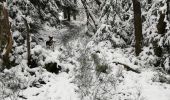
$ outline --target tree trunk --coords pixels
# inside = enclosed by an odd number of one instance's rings
[[[71,21],[71,13],[69,9],[67,7],[67,20],[70,21]]]
[[[76,20],[76,13],[73,14],[73,19]],[[74,0],[74,4],[77,5],[77,0]]]
[[[1,24],[0,25],[0,51],[1,53],[2,41],[2,24]],[[2,15],[3,9],[3,7],[0,3],[0,24],[1,22],[1,17],[2,19],[3,13]]]
[[[142,50],[141,47],[142,49],[142,38],[143,40],[142,31],[142,26],[141,11],[141,6],[139,1],[137,0],[132,0],[133,2],[134,17],[134,21],[135,35],[135,50],[136,56],[138,56]]]
[[[167,17],[167,19],[170,23],[170,0],[167,0],[167,15],[166,13]],[[167,49],[170,55],[170,46],[168,46]]]
[[[64,8],[64,19],[67,19],[67,8]]]
[[[30,46],[31,48],[30,43],[30,36],[29,29],[30,31],[29,26],[29,25],[26,19],[24,18],[23,17],[26,28],[27,32],[27,58],[28,62],[27,63],[30,68],[31,62],[31,49]]]
[[[5,48],[3,50],[3,54],[2,52],[3,58],[3,63],[8,69],[10,66],[10,64],[9,55],[12,49],[13,41],[12,35],[11,33],[11,29],[10,31],[11,27],[10,26],[8,13],[7,9],[2,5],[0,5],[1,6],[0,9],[1,7],[0,12],[0,23],[4,23],[2,24],[0,24],[0,35],[3,36],[0,41],[2,42],[2,40],[5,40],[6,44]],[[4,37],[6,38],[3,38]]]
[[[96,21],[94,17],[90,11],[90,9],[88,8],[86,0],[81,0],[82,3],[86,13],[87,17],[91,18],[92,22],[93,22],[94,26],[93,25],[95,32],[97,30],[97,26],[98,26]]]
[[[166,22],[164,21],[165,17],[165,13],[160,12],[160,17],[158,21],[157,27],[158,33],[164,35],[164,34],[166,31]]]
[[[64,19],[68,19],[66,20],[69,21],[71,20],[70,16],[71,18],[71,13],[69,7],[65,7],[67,8],[64,8]]]
[[[167,0],[167,15],[166,13],[167,17],[167,20],[170,21],[170,0]]]
[[[166,25],[167,27],[165,20],[164,22],[165,17],[165,13],[160,12],[160,18],[159,18],[157,26],[158,34],[161,34],[163,37],[166,32]],[[159,56],[157,57],[162,57],[162,52],[163,52],[161,47],[156,43],[159,41],[154,41],[154,43],[153,43],[155,55]]]

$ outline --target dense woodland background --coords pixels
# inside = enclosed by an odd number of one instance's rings
[[[170,0],[0,0],[0,100],[84,100],[170,100]]]

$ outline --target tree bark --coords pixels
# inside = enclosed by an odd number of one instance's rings
[[[1,24],[0,25],[0,51],[1,53],[2,40],[2,24]],[[3,7],[0,3],[0,23],[3,23],[1,21],[1,19],[3,15],[2,11],[3,13]]]
[[[166,31],[166,22],[164,21],[165,17],[165,13],[160,12],[160,17],[158,21],[157,27],[158,33],[164,35],[164,34]]]
[[[67,8],[64,8],[64,19],[67,19]]]
[[[30,30],[29,32],[30,28],[29,30],[29,25],[26,19],[24,17],[23,19],[26,27],[27,33],[27,60],[28,62],[27,63],[30,68],[31,62],[31,52],[30,39]]]
[[[167,20],[170,21],[170,0],[167,0],[167,15],[166,13],[167,17]]]
[[[97,26],[98,26],[96,21],[95,20],[94,16],[93,16],[88,7],[87,4],[86,0],[81,0],[82,3],[84,7],[87,17],[91,18],[92,21],[94,25],[95,30],[97,30]]]
[[[137,0],[132,0],[133,2],[134,17],[134,21],[135,35],[135,52],[137,57],[141,52],[142,51],[141,47],[142,49],[142,38],[143,40],[142,31],[142,26],[141,11],[141,6],[139,1]]]
[[[70,9],[67,9],[67,20],[70,21],[71,21],[71,14]]]
[[[9,55],[12,49],[13,41],[12,35],[11,32],[10,28],[11,30],[11,28],[9,20],[8,12],[6,8],[2,5],[0,5],[1,6],[0,13],[0,23],[4,23],[2,24],[0,24],[0,35],[4,37],[6,38],[4,39],[6,43],[6,45],[4,49],[3,50],[3,54],[2,52],[3,58],[3,63],[8,69],[10,66]],[[0,40],[1,42],[3,38],[1,36],[1,40]],[[1,34],[4,33],[6,34]]]
[[[76,13],[73,14],[73,19],[76,20]],[[77,5],[77,0],[74,0],[74,4]]]
[[[160,18],[159,18],[157,26],[158,34],[161,34],[163,37],[166,32],[166,26],[167,26],[165,21],[164,21],[166,14],[161,12],[160,13]],[[159,41],[154,41],[155,43],[153,43],[155,55],[159,56],[157,57],[162,57],[162,53],[163,53],[162,49],[157,43]]]

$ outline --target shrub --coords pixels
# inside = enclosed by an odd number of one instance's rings
[[[23,83],[20,78],[18,78],[15,74],[15,72],[7,71],[3,73],[0,73],[0,98],[1,100],[5,100],[5,98],[10,98],[12,100],[17,100],[18,97],[21,89],[22,89]]]

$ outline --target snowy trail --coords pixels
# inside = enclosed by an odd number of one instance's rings
[[[77,21],[78,22],[71,22],[69,26],[63,27],[63,28],[59,30],[60,29],[54,29],[49,27],[45,30],[41,30],[41,32],[40,30],[41,36],[37,36],[44,39],[45,40],[39,43],[40,45],[44,45],[45,44],[44,42],[48,40],[48,36],[53,36],[54,38],[55,43],[55,47],[58,46],[67,46],[67,45],[70,41],[75,40],[83,36],[86,36],[84,35],[85,31],[85,24],[81,22]]]
[[[150,82],[152,76],[152,73],[148,72],[139,74],[136,74],[131,72],[127,72],[126,77],[122,80],[124,80],[124,82],[120,84],[120,91],[122,91],[128,94],[128,93],[132,93],[131,96],[135,96],[140,97],[137,99],[144,100],[170,100],[170,86],[166,84],[158,84],[155,82]],[[53,78],[50,78],[51,81],[42,87],[37,89],[38,88],[31,88],[26,90],[29,91],[36,91],[26,96],[26,97],[30,98],[27,100],[80,100],[80,98],[78,98],[78,94],[76,94],[75,90],[77,89],[76,85],[74,83],[70,83],[69,75],[67,74],[61,73],[58,75],[54,75]],[[78,45],[80,44],[82,48],[89,41],[89,37],[86,37],[86,35],[84,35],[84,31],[86,31],[81,28],[83,24],[78,25],[78,23],[73,23],[72,27],[67,27],[60,30],[56,30],[43,32],[44,36],[44,40],[47,40],[49,35],[52,35],[56,41],[55,45],[56,49],[63,47],[65,48],[66,52],[69,52],[69,53],[74,52],[72,55],[75,56],[81,53],[81,51]],[[115,54],[110,53],[106,53],[110,56],[114,55],[115,58],[122,58],[126,58],[120,52],[117,52],[118,57],[115,57]],[[65,59],[73,57],[69,55]],[[80,50],[80,52],[76,51]],[[116,52],[115,50],[114,53],[116,53]],[[66,53],[64,54],[67,55]],[[26,94],[28,93],[23,93]],[[137,94],[139,93],[140,95]]]
[[[28,99],[26,100],[79,100],[78,97],[78,96],[75,91],[76,89],[76,88],[75,84],[71,83],[71,79],[70,79],[68,74],[64,73],[60,73],[59,75],[49,74],[48,77],[49,77],[48,80],[49,82],[41,87],[40,88],[32,87],[28,88],[25,90],[24,90],[22,94]],[[20,100],[22,100],[21,98]]]
[[[75,84],[71,82],[72,80],[69,73],[68,74],[64,72],[59,73],[58,75],[46,72],[45,77],[46,81],[47,79],[46,84],[44,84],[38,88],[36,87],[29,87],[25,90],[23,90],[20,94],[25,98],[27,98],[27,100],[80,100],[80,99],[75,91],[79,88],[77,88],[76,84]],[[51,29],[49,26],[49,29],[40,31],[41,35],[37,37],[42,38],[43,38],[44,41],[39,42],[39,44],[44,46],[45,49],[45,41],[48,40],[48,36],[53,36],[55,41],[56,41],[54,45],[55,49],[53,53],[55,57],[55,52],[59,51],[57,49],[63,46],[64,48],[68,48],[68,43],[71,42],[77,41],[82,35],[81,33],[82,33],[84,27],[82,28],[80,27],[84,24],[80,22],[72,22],[71,25],[64,28],[60,30],[55,29]],[[19,99],[22,100],[24,99]],[[70,50],[69,48],[68,50]]]

